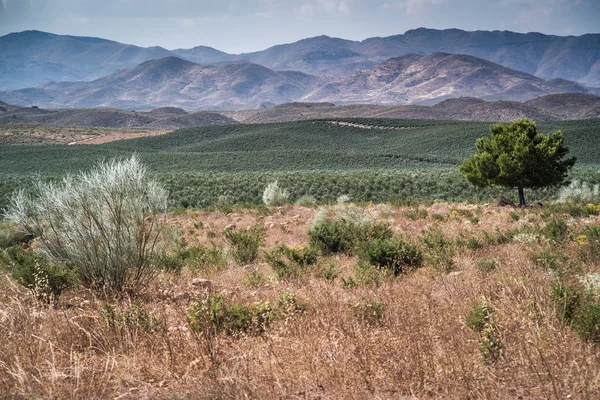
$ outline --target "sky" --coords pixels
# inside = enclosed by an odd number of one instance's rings
[[[600,0],[274,0],[4,0],[0,0],[0,36],[10,33],[33,29],[59,34],[100,37],[141,46],[161,46],[168,49],[189,48],[200,45],[210,46],[229,53],[240,53],[262,50],[273,45],[294,42],[303,38],[325,35],[354,40],[363,40],[370,37],[401,34],[410,29],[422,27],[439,29],[454,28],[469,30],[508,30],[518,32],[538,32],[560,35],[577,35],[600,32]]]

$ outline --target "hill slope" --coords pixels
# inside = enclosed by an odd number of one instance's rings
[[[316,87],[319,78],[296,72],[276,72],[256,64],[235,64],[220,66],[203,66],[175,57],[167,57],[162,59],[145,62],[132,69],[123,70],[91,82],[66,82],[51,84],[38,88],[25,89],[9,92],[0,92],[0,98],[10,103],[21,105],[38,105],[46,107],[111,107],[145,109],[166,106],[173,106],[191,108],[254,108],[265,102],[278,103],[291,101],[305,94]]]
[[[586,93],[588,89],[576,83],[557,79],[545,81],[532,75],[510,69],[476,57],[443,53],[433,53],[425,56],[410,55],[388,60],[368,70],[356,73],[350,77],[326,85],[301,99],[307,101],[326,101],[340,103],[405,104],[415,103],[432,104],[445,99],[467,96],[493,100],[512,100],[521,101],[531,99],[541,95],[567,92]]]
[[[0,37],[0,89],[15,89],[36,86],[54,81],[72,81],[89,80],[101,77],[120,69],[129,68],[148,60],[160,58],[170,55],[169,51],[160,47],[143,48],[138,46],[128,45],[104,39],[58,35],[36,31],[19,32]]]

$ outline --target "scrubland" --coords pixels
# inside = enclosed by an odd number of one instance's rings
[[[523,209],[482,204],[432,202],[419,205],[341,205],[322,208],[294,206],[242,208],[228,204],[216,209],[170,213],[167,224],[175,245],[156,279],[136,297],[105,295],[79,288],[65,291],[56,301],[40,301],[36,293],[17,284],[10,274],[5,253],[0,281],[0,385],[4,398],[395,398],[407,399],[446,398],[600,398],[600,310],[597,304],[600,286],[600,241],[597,205],[558,203]]]

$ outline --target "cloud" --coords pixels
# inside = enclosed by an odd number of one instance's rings
[[[404,9],[408,15],[413,15],[421,12],[426,8],[434,5],[438,5],[446,2],[446,0],[406,0],[403,2],[398,4],[398,7]],[[389,3],[384,3],[388,4],[389,7]]]

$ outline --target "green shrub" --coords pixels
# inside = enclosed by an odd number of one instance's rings
[[[215,207],[216,210],[224,214],[228,214],[232,212],[233,212],[233,203],[229,197],[224,195],[220,195],[217,200]]]
[[[455,267],[453,259],[455,252],[454,243],[445,237],[443,233],[438,229],[433,228],[429,228],[422,231],[421,241],[427,250],[426,257],[431,265],[437,269],[446,272],[452,271]]]
[[[243,264],[248,264],[254,262],[258,255],[258,251],[264,240],[266,229],[260,226],[254,226],[250,228],[243,228],[237,229],[233,228],[224,230],[224,235],[229,244],[233,246],[232,255],[237,262]]]
[[[381,323],[384,313],[384,308],[383,304],[379,301],[375,299],[367,298],[362,298],[359,302],[352,306],[352,310],[354,315],[362,322],[368,325],[375,325]]]
[[[186,264],[191,271],[200,271],[204,272],[213,271],[219,271],[225,269],[227,266],[226,253],[224,249],[212,243],[210,246],[197,245],[188,247],[187,251]]]
[[[553,218],[550,222],[549,221],[543,229],[544,235],[549,239],[555,242],[560,243],[564,242],[568,237],[568,227],[566,223],[563,219],[559,218]]]
[[[193,331],[202,332],[211,335],[217,335],[222,333],[232,336],[238,336],[245,333],[252,334],[262,334],[272,320],[273,316],[273,311],[270,303],[261,303],[252,305],[248,305],[238,302],[232,302],[222,295],[218,294],[208,293],[203,299],[195,301],[188,310],[188,318],[190,327]]]
[[[293,247],[289,247],[285,245],[281,245],[270,252],[265,253],[265,260],[274,270],[280,280],[296,278],[308,271],[310,266],[314,265],[317,260],[317,250],[310,246],[305,246],[301,245]]]
[[[600,343],[600,303],[598,299],[598,293],[592,288],[586,287],[585,284],[579,283],[564,284],[559,282],[552,287],[552,297],[556,305],[559,316],[584,340],[596,343]]]
[[[122,334],[135,334],[140,331],[148,333],[155,332],[163,325],[163,319],[159,316],[154,316],[144,309],[140,303],[136,301],[130,305],[127,309],[120,311],[112,304],[105,302],[100,310],[100,317],[110,328],[118,331]]]
[[[358,247],[373,240],[388,238],[392,236],[391,226],[386,222],[376,222],[362,214],[362,210],[357,210],[357,207],[344,207],[338,206],[337,208],[328,210],[321,210],[308,233],[310,244],[320,250],[323,254],[338,253],[354,254]]]
[[[325,279],[330,282],[333,282],[338,276],[339,275],[336,264],[333,262],[329,262],[321,268],[318,272],[318,276]]]
[[[533,260],[536,266],[556,272],[561,270],[562,266],[557,257],[546,251],[543,251],[533,257]]]
[[[62,292],[74,286],[77,279],[75,271],[69,268],[64,264],[54,264],[43,254],[35,252],[31,249],[24,250],[19,246],[14,246],[6,250],[9,272],[10,270],[12,276],[18,283],[27,288],[35,295],[37,299],[48,304],[57,301]]]
[[[401,238],[393,238],[391,239],[377,239],[370,241],[365,245],[361,255],[361,259],[368,264],[375,266],[381,269],[387,269],[393,272],[396,277],[408,269],[422,266],[423,257],[419,249],[413,245],[405,243]]]
[[[498,336],[498,331],[497,326],[493,320],[494,308],[484,299],[472,307],[467,317],[465,322],[468,327],[472,329],[480,335],[480,345],[479,349],[484,363],[488,364],[497,361],[502,352],[503,346]]]
[[[380,286],[386,278],[387,278],[391,275],[391,271],[386,269],[383,270],[369,264],[362,262],[358,262],[354,267],[354,278],[349,278],[347,282],[343,282],[345,287],[353,287],[358,285],[371,286]]]
[[[19,229],[15,226],[0,222],[0,249],[6,249],[15,245],[19,244],[28,243],[33,239],[32,235],[31,235],[24,231]]]
[[[266,330],[275,320],[280,319],[288,320],[306,311],[308,307],[304,300],[290,293],[284,293],[277,300],[275,306],[268,302],[255,303],[250,305],[232,301],[220,294],[209,293],[202,299],[196,300],[188,310],[188,320],[190,327],[193,331],[200,332],[210,335],[225,334],[231,336],[239,336],[243,334],[258,335],[263,334]]]

